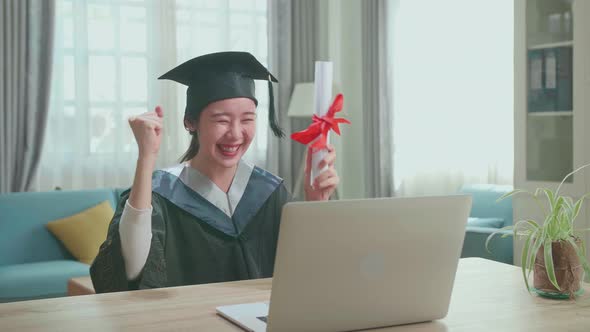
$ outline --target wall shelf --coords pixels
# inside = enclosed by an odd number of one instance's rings
[[[561,42],[550,43],[534,45],[528,47],[528,50],[534,50],[551,48],[560,47],[564,47],[573,46],[573,41],[565,41]]]
[[[540,117],[545,116],[573,116],[573,111],[556,111],[554,112],[531,112],[527,113],[529,117],[530,116]]]

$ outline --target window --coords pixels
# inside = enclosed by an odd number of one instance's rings
[[[393,35],[392,39],[393,97],[394,175],[396,192],[401,195],[426,195],[455,193],[464,183],[485,183],[512,184],[513,170],[513,21],[513,1],[481,0],[398,0],[393,7]]]
[[[106,187],[127,187],[131,185],[137,156],[137,147],[127,123],[127,118],[162,105],[165,111],[164,136],[160,151],[158,167],[172,166],[187,148],[191,138],[184,129],[182,121],[186,98],[186,88],[176,83],[160,81],[156,78],[181,62],[206,53],[231,50],[249,51],[266,65],[267,49],[266,1],[179,1],[136,0],[88,1],[57,0],[56,25],[51,101],[43,152],[37,182],[37,190],[49,190],[54,188],[75,189]],[[268,97],[266,84],[257,83],[257,96],[259,103],[257,136],[245,158],[263,167],[266,159]]]

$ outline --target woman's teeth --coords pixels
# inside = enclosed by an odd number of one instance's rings
[[[220,146],[220,149],[225,152],[231,152],[229,153],[233,152],[238,151],[236,150],[240,147],[238,146]]]

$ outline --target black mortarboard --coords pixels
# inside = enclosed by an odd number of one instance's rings
[[[187,61],[164,74],[158,79],[169,79],[188,86],[187,93],[187,104],[184,115],[189,115],[194,118],[209,104],[216,101],[230,98],[243,97],[252,99],[258,106],[258,102],[255,96],[255,87],[254,80],[268,80],[269,106],[269,123],[274,134],[279,137],[284,137],[283,132],[277,122],[275,114],[272,82],[279,82],[253,55],[247,52],[220,52],[200,56]]]

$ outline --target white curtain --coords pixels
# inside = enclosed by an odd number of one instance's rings
[[[51,0],[44,1],[26,0],[2,0],[0,4],[0,193],[26,191],[33,187],[34,177],[40,161],[47,116],[49,112],[49,102],[53,52],[51,47],[54,35],[55,1]]]
[[[287,112],[290,99],[295,84],[303,82],[313,82],[315,60],[320,60],[318,56],[319,48],[319,2],[314,0],[268,0],[269,21],[270,69],[278,77],[279,83],[276,89],[275,100],[279,123],[287,134],[305,129],[311,121],[287,117]],[[291,140],[288,136],[282,139],[270,136],[268,154],[269,170],[282,177],[286,186],[296,200],[302,200],[304,195],[301,175],[303,171],[300,167],[305,156],[305,146]]]
[[[395,189],[397,195],[424,195],[456,193],[464,183],[480,183],[512,184],[513,170],[513,1],[503,0],[398,0],[391,6],[393,23],[392,44],[393,60],[393,121],[394,143],[393,150]]]
[[[190,138],[183,125],[186,87],[173,82],[156,80],[160,75],[182,62],[205,53],[234,50],[248,51],[255,55],[263,64],[267,66],[267,0],[194,1],[188,0],[126,0],[92,1],[57,0],[54,69],[49,116],[42,156],[36,183],[36,190],[101,188],[106,187],[127,187],[131,185],[137,157],[137,148],[126,120],[129,116],[152,110],[159,104],[165,110],[164,135],[157,166],[164,167],[175,164],[188,146]],[[257,84],[257,97],[259,101],[257,135],[245,159],[265,168],[268,131],[267,115],[268,99],[266,84]]]
[[[387,0],[362,1],[361,9],[362,19],[362,61],[363,69],[362,73],[363,87],[363,122],[365,170],[365,197],[371,198],[376,197],[389,197],[393,195],[393,161],[391,157],[391,151],[393,135],[391,125],[391,64],[388,44],[390,40],[389,36],[390,22],[387,12],[389,4]]]

